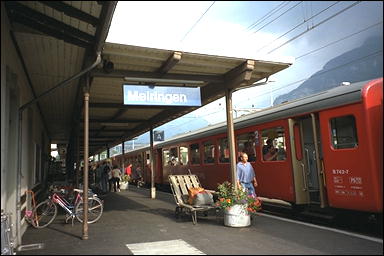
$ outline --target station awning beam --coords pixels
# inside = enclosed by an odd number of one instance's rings
[[[239,86],[248,84],[252,76],[255,66],[255,61],[253,60],[247,60],[240,65],[235,68],[227,73],[226,72],[225,78],[226,82],[225,83],[227,88],[230,89],[238,88]]]
[[[173,52],[171,55],[163,65],[158,69],[157,73],[158,73],[162,75],[166,74],[169,70],[170,70],[181,60],[182,54],[181,52]]]

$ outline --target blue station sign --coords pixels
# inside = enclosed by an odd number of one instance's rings
[[[131,85],[127,84],[123,84],[124,105],[152,105],[175,106],[201,106],[201,101],[200,88],[184,87],[162,86]]]

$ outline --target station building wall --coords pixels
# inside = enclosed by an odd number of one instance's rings
[[[17,177],[18,169],[18,154],[21,150],[20,197],[21,201],[20,226],[20,236],[25,232],[27,225],[23,217],[23,213],[27,206],[27,202],[26,191],[34,189],[38,194],[41,190],[42,185],[47,175],[50,146],[50,140],[44,127],[41,116],[36,104],[33,104],[22,112],[22,119],[19,123],[19,108],[33,99],[34,97],[14,44],[11,38],[10,32],[12,28],[6,13],[4,2],[1,2],[1,209],[6,213],[11,213],[12,233],[13,239],[17,247],[17,233],[18,227],[16,222],[17,214],[17,197],[18,181]],[[21,149],[19,146],[19,129],[21,123]]]

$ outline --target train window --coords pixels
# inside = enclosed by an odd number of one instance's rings
[[[221,138],[219,141],[218,147],[219,155],[219,162],[222,163],[229,163],[229,154],[228,139],[226,138]]]
[[[207,141],[203,143],[204,149],[204,160],[203,158],[204,163],[214,163],[215,161],[215,147],[212,141]]]
[[[265,161],[282,161],[286,159],[286,151],[285,132],[283,127],[276,127],[268,129],[262,130],[262,137],[263,145],[262,149],[263,159]]]
[[[188,147],[184,147],[182,145],[179,149],[180,153],[180,164],[182,165],[186,165],[188,162]]]
[[[166,166],[171,165],[170,162],[171,164],[170,158],[170,154],[169,150],[163,150],[163,166]]]
[[[191,164],[200,164],[200,155],[199,144],[197,143],[193,144],[192,144],[189,146],[191,154]]]
[[[338,149],[353,148],[357,147],[358,143],[358,141],[356,127],[355,117],[351,115],[347,116],[343,116],[343,117],[332,118],[330,121],[331,125],[332,139],[333,148]]]
[[[170,151],[170,157],[171,165],[173,165],[174,166],[179,164],[179,159],[178,155],[177,148],[171,148]]]
[[[247,154],[248,156],[248,161],[252,162],[256,161],[255,142],[255,134],[252,132],[243,134],[237,136],[238,158],[239,157],[241,152],[243,152]]]

